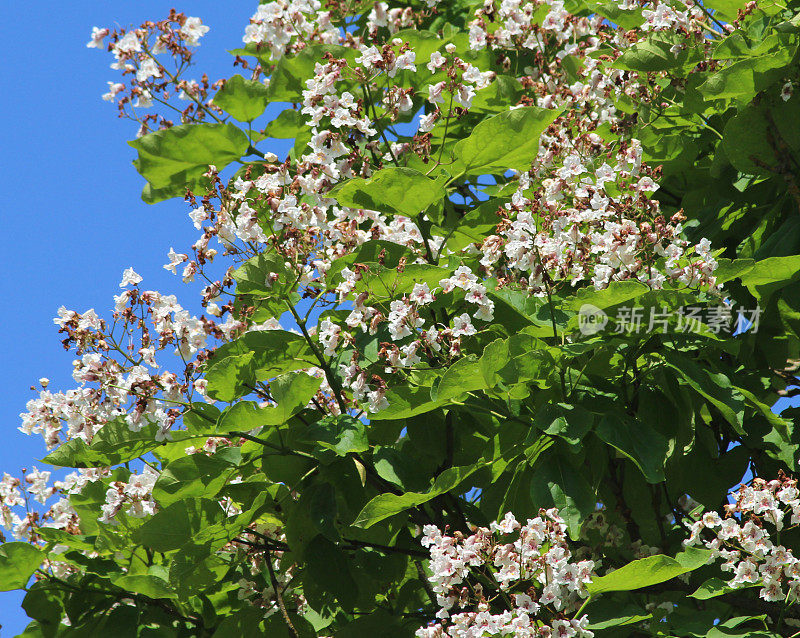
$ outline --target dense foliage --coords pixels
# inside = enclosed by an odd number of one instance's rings
[[[184,254],[171,250],[166,268],[201,286],[203,314],[195,317],[173,297],[146,289],[133,268],[126,271],[111,315],[60,309],[55,322],[75,352],[75,389],[53,392],[47,382],[22,416],[22,431],[44,436],[48,465],[73,469],[59,482],[40,469],[0,482],[3,522],[15,540],[0,545],[0,589],[26,588],[23,608],[33,620],[23,637],[89,636],[347,637],[790,636],[800,627],[800,496],[794,478],[800,443],[791,408],[777,416],[770,406],[793,392],[800,342],[800,98],[792,89],[799,80],[800,3],[791,1],[573,0],[410,2],[279,0],[259,5],[233,58],[242,73],[217,82],[190,79],[192,52],[209,27],[180,13],[127,30],[95,29],[89,46],[109,49],[120,77],[104,96],[140,126],[134,146],[146,202],[185,197],[200,238]],[[296,140],[285,159],[268,150],[273,139]],[[262,114],[275,102],[286,108],[268,122]]]

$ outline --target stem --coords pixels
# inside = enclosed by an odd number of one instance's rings
[[[288,300],[284,300],[289,310],[325,374],[327,380],[333,392],[339,406],[342,414],[347,414],[347,407],[342,395],[342,389],[337,378],[334,375],[332,370],[322,354],[319,350],[306,329],[306,320],[300,317],[296,310]]]
[[[286,609],[272,563],[272,558],[269,550],[266,550],[267,564],[268,569],[272,586],[275,592],[276,600],[287,627],[294,638],[300,638],[298,633],[293,625]]]
[[[450,118],[451,120],[452,110],[453,95],[451,91],[448,110],[448,114],[445,121],[445,129],[443,135],[442,143],[440,147],[439,155],[437,159],[437,166],[440,165],[444,147],[446,142],[449,124]]]
[[[362,90],[365,94],[365,98],[367,101],[367,108],[371,107],[375,125],[379,126],[378,121],[379,119],[374,104],[368,84],[366,83],[362,85]],[[391,148],[391,145],[386,137],[383,128],[379,128],[379,132],[382,139],[387,146],[387,150],[395,165],[399,167],[400,165]]]
[[[420,562],[421,561],[414,561],[418,576],[420,580],[422,585],[426,592],[431,602],[434,607],[438,607],[438,604],[436,596],[424,572],[424,570]]]
[[[416,550],[398,547],[396,546],[391,546],[345,538],[344,541],[350,544],[353,547],[343,546],[346,549],[361,547],[373,548],[380,551],[403,554],[408,556],[424,558],[428,558],[429,554],[421,550]]]

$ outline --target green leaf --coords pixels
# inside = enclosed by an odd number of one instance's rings
[[[695,570],[707,564],[713,554],[710,550],[689,547],[674,558],[662,555],[656,555],[634,561],[604,576],[595,578],[592,583],[587,584],[587,590],[591,596],[610,592],[635,590],[661,583],[681,575]]]
[[[479,123],[468,137],[457,142],[453,150],[456,162],[449,170],[453,175],[464,174],[470,175],[492,173],[505,173],[508,169],[526,170],[538,154],[540,136],[561,112],[531,106],[508,111],[486,119]]]
[[[277,403],[274,407],[260,407],[254,402],[240,402],[225,410],[219,420],[217,427],[217,433],[226,433],[234,431],[246,431],[259,427],[269,427],[284,424],[294,415],[306,407],[319,388],[322,382],[321,378],[313,377],[303,372],[285,373],[277,377],[270,382],[270,390]]]
[[[24,588],[35,571],[43,562],[45,555],[43,551],[27,543],[21,542],[10,542],[0,545],[0,591],[7,591]]]
[[[743,434],[744,398],[741,394],[733,388],[728,377],[721,373],[715,373],[701,366],[695,361],[676,352],[668,351],[663,354],[667,364],[671,367],[696,391],[711,402],[738,433]]]
[[[310,354],[307,343],[301,335],[280,330],[250,332],[218,348],[210,360],[205,374],[208,384],[208,393],[213,398],[229,402],[250,392],[255,381],[268,379],[284,373],[317,365],[316,361],[305,357]]]
[[[591,305],[603,310],[628,302],[650,291],[647,285],[634,280],[627,280],[623,281],[612,281],[605,289],[597,290],[593,287],[581,288],[565,306],[570,309],[577,312],[585,305]]]
[[[427,61],[433,52],[440,49],[448,40],[447,38],[443,39],[432,31],[414,28],[409,28],[400,30],[393,34],[392,38],[399,38],[404,42],[409,44],[411,48],[416,54],[416,61]]]
[[[650,33],[643,39],[624,50],[623,54],[614,62],[613,67],[617,68],[649,72],[661,71],[683,67],[690,63],[700,59],[697,49],[691,46],[686,46],[686,39],[682,34],[665,32]],[[676,53],[671,50],[674,45],[683,45],[682,49]]]
[[[474,113],[485,112],[503,112],[507,110],[509,105],[518,103],[520,97],[524,92],[522,85],[516,78],[506,75],[497,75],[488,87],[478,92],[469,110]]]
[[[741,277],[742,284],[746,286],[757,299],[763,299],[767,297],[773,292],[791,283],[800,279],[800,254],[781,257],[770,257],[756,262],[753,268]]]
[[[724,20],[730,22],[736,19],[739,10],[744,8],[747,0],[705,0],[704,5],[715,11],[715,16]]]
[[[591,602],[585,610],[591,622],[587,627],[590,631],[595,631],[628,625],[650,619],[653,613],[645,611],[641,606],[632,603],[622,604],[617,600],[610,598],[600,598]]]
[[[415,217],[426,210],[430,205],[442,199],[446,194],[443,182],[439,180],[432,180],[420,172],[409,168],[392,167],[378,170],[368,179],[356,178],[346,181],[332,189],[327,195],[335,199],[343,206],[395,213],[411,217]]]
[[[168,576],[170,584],[179,594],[183,598],[196,593],[199,588],[211,587],[222,581],[230,566],[228,562],[216,555],[209,555],[209,548],[200,546],[188,548],[180,551],[175,554],[170,563]]]
[[[178,549],[191,542],[202,529],[210,527],[224,518],[224,511],[215,500],[190,499],[176,502],[158,512],[144,523],[136,532],[137,539],[144,545],[156,551],[163,552]]]
[[[414,492],[409,492],[402,495],[384,494],[375,497],[366,504],[353,523],[354,526],[366,529],[387,518],[406,510],[427,502],[458,487],[464,480],[485,465],[478,463],[470,466],[452,467],[442,472],[435,480],[430,490],[424,493]]]
[[[65,593],[57,584],[45,581],[38,581],[32,584],[24,598],[21,606],[29,617],[40,622],[43,627],[52,629],[58,626],[64,616],[63,601]]]
[[[287,269],[284,258],[273,252],[263,252],[248,260],[233,272],[233,277],[237,284],[237,293],[271,296],[286,292],[293,287],[296,277]]]
[[[269,90],[269,101],[274,102],[281,102],[298,103],[303,101],[303,92],[306,88],[305,79],[313,77],[315,64],[324,58],[325,53],[329,53],[338,58],[350,57],[352,62],[354,58],[353,50],[339,45],[312,45],[306,47],[294,55],[282,57],[278,62],[270,77]],[[269,58],[264,54],[259,54],[259,58],[268,63]],[[338,84],[345,90],[345,81]]]
[[[183,196],[187,188],[194,189],[201,183],[203,173],[207,173],[209,165],[214,165],[220,170],[246,153],[250,145],[245,133],[233,124],[185,124],[151,133],[128,143],[139,152],[134,164],[141,175],[147,180],[150,191],[149,203],[177,196]]]
[[[283,111],[267,125],[264,131],[265,137],[280,139],[295,139],[301,132],[306,130],[309,126],[304,116],[297,110],[289,108]]]
[[[121,417],[113,420],[102,427],[95,435],[90,446],[92,450],[105,454],[109,458],[119,459],[114,464],[138,458],[147,452],[158,447],[163,444],[155,440],[156,427],[152,425],[147,425],[137,432],[131,430],[125,419]],[[179,438],[183,435],[176,431],[172,436]]]
[[[598,437],[607,444],[615,448],[631,460],[640,470],[648,482],[657,483],[664,480],[664,466],[669,448],[669,442],[664,436],[643,420],[633,419],[624,413],[603,415],[595,430]]]
[[[441,403],[457,397],[467,392],[479,390],[489,387],[484,378],[477,355],[469,355],[460,359],[446,370],[439,383],[431,388],[431,400]]]
[[[215,104],[230,114],[236,119],[242,122],[250,122],[262,115],[269,101],[269,92],[266,86],[260,82],[252,80],[247,80],[237,74],[227,80],[224,85],[216,94],[212,100]]]
[[[441,406],[444,402],[431,400],[430,395],[431,391],[429,387],[414,387],[401,385],[387,391],[386,398],[389,403],[388,407],[376,413],[368,415],[372,421],[404,419],[435,410]]]
[[[315,587],[320,587],[334,594],[339,603],[346,609],[352,609],[358,599],[358,585],[351,572],[348,562],[348,557],[332,542],[324,536],[318,535],[310,543],[303,556],[303,566],[306,571],[305,577],[313,579]]]
[[[366,302],[371,303],[375,301],[398,297],[411,292],[416,283],[427,283],[431,289],[437,287],[441,279],[449,276],[452,272],[447,269],[427,264],[408,264],[400,273],[394,268],[385,268],[381,266],[372,266],[369,272],[364,273],[361,280],[356,283],[355,294],[366,292],[371,293]]]
[[[208,456],[202,453],[195,453],[173,461],[162,471],[153,488],[153,497],[163,508],[179,500],[190,498],[211,498],[217,494],[231,476],[232,464],[215,456]]]
[[[129,461],[167,444],[156,440],[157,427],[150,425],[146,425],[136,432],[130,429],[124,417],[119,417],[104,425],[96,434],[90,445],[86,445],[82,439],[72,439],[53,451],[42,460],[46,463],[61,467],[108,467]],[[179,440],[185,436],[180,432],[172,432],[172,439]]]
[[[176,598],[177,594],[168,582],[157,576],[148,574],[136,574],[132,575],[125,575],[111,579],[113,584],[132,593],[143,595],[153,599],[166,598]]]
[[[742,277],[753,270],[756,262],[751,259],[740,259],[732,260],[723,258],[718,260],[718,265],[714,273],[718,285],[719,284],[738,278]]]
[[[51,638],[50,632],[45,632],[45,631],[41,623],[34,621],[27,625],[22,633],[14,638]]]
[[[42,462],[59,467],[101,467],[110,465],[104,455],[95,452],[81,439],[76,438],[68,441],[57,448],[42,459]]]
[[[493,234],[500,220],[498,213],[509,200],[505,198],[494,198],[480,204],[455,222],[455,227],[452,231],[446,245],[451,251],[458,252],[470,244],[482,242],[487,236]],[[448,231],[441,231],[442,235],[446,236]]]
[[[575,540],[579,537],[581,525],[587,516],[596,510],[597,499],[591,486],[577,468],[573,467],[567,460],[569,453],[564,454],[554,447],[547,456],[532,463],[534,472],[530,487],[531,498],[534,504],[540,507],[557,507],[566,523],[570,537]]]
[[[251,389],[255,384],[255,365],[253,361],[255,353],[247,352],[241,355],[235,354],[222,359],[215,357],[210,363],[205,375],[208,395],[217,400],[230,402],[252,391]]]
[[[290,636],[288,632],[283,635],[276,633],[272,634],[262,633],[260,627],[260,623],[263,619],[264,615],[257,607],[250,606],[246,606],[234,614],[224,619],[217,627],[211,638],[240,638],[251,635],[274,636],[277,638],[282,638]],[[301,638],[305,638],[304,634]]]
[[[796,117],[800,96],[795,96],[791,100],[775,105],[752,103],[726,122],[723,131],[722,150],[726,159],[739,171],[752,175],[771,175],[780,171],[780,163],[787,152],[797,152],[800,148],[800,122]],[[785,145],[783,151],[777,144]]]
[[[537,412],[533,421],[534,426],[545,433],[554,436],[559,436],[572,445],[577,445],[591,428],[594,421],[593,415],[582,407],[563,403],[553,404],[549,403],[542,406]]]
[[[302,434],[302,440],[311,441],[323,448],[332,451],[338,456],[345,456],[350,452],[360,453],[369,449],[369,445],[366,432],[366,428],[363,422],[349,415],[339,415],[325,418],[309,426]]]
[[[263,622],[264,630],[257,635],[272,638],[316,638],[320,635],[315,631],[313,626],[305,617],[289,612],[288,616],[297,634],[290,632],[285,621],[280,613],[272,615]],[[211,638],[239,638],[252,635],[252,628],[256,621],[243,622],[238,626],[242,628],[218,636],[219,630]],[[256,606],[255,611],[263,616],[263,612]]]
[[[619,9],[619,3],[615,2],[608,2],[592,7],[596,12],[606,18],[611,22],[622,27],[626,30],[635,29],[639,29],[644,22],[641,8],[637,8],[633,10],[623,9]]]
[[[729,583],[718,578],[710,578],[703,582],[689,597],[699,600],[706,600],[717,597],[742,588],[731,587]]]
[[[332,638],[363,638],[367,637],[394,638],[413,638],[415,629],[419,628],[419,620],[405,619],[379,609],[375,612],[360,617],[336,630]]]
[[[726,98],[734,99],[743,104],[751,101],[755,94],[771,85],[781,75],[784,67],[790,63],[797,49],[797,45],[780,45],[767,55],[740,60],[723,68],[712,75],[697,89],[707,101]]]

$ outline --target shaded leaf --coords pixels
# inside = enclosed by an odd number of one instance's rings
[[[642,420],[631,418],[623,413],[605,415],[601,418],[595,430],[597,436],[607,444],[615,448],[630,459],[641,471],[649,483],[657,483],[664,480],[664,466],[669,448],[668,440],[650,425]]]
[[[464,467],[453,467],[446,470],[436,478],[430,490],[424,493],[414,492],[409,492],[402,495],[384,494],[375,497],[366,504],[353,523],[355,527],[368,528],[381,521],[403,511],[417,506],[429,501],[438,496],[444,494],[457,487],[468,477],[483,466],[481,463]]]
[[[280,425],[285,423],[294,415],[306,407],[322,383],[322,379],[308,375],[304,372],[292,372],[278,376],[270,382],[270,390],[277,403],[274,407],[260,407],[254,402],[239,402],[224,411],[217,425],[217,432],[224,433],[235,431],[246,431],[259,427],[267,427]]]
[[[133,575],[125,575],[112,579],[113,584],[132,593],[143,595],[153,599],[166,598],[175,598],[177,594],[167,581],[154,575],[146,574],[135,574]]]
[[[364,423],[349,415],[339,415],[325,418],[308,427],[302,436],[302,440],[314,442],[321,447],[334,453],[339,456],[344,456],[352,452],[359,453],[370,449]]]
[[[566,522],[571,539],[578,539],[583,520],[596,509],[597,498],[591,486],[580,472],[566,460],[566,456],[554,447],[543,459],[529,461],[533,466],[533,479],[530,484],[530,494],[534,505],[541,507],[557,507],[561,516]],[[537,456],[545,449],[541,448]]]

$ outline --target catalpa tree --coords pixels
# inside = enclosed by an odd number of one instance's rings
[[[138,124],[135,167],[145,180],[145,202],[185,197],[199,239],[182,253],[171,249],[166,268],[201,287],[202,314],[196,317],[173,297],[153,291],[129,268],[107,315],[60,309],[55,322],[76,356],[73,390],[44,388],[22,416],[22,431],[44,436],[47,465],[73,470],[5,475],[0,488],[4,524],[13,539],[0,547],[0,587],[26,589],[27,638],[81,636],[453,637],[792,636],[800,625],[800,494],[794,476],[800,445],[791,410],[772,412],[778,397],[792,395],[800,352],[800,98],[793,92],[799,76],[800,2],[771,0],[621,0],[467,0],[411,2],[280,0],[259,5],[232,60],[240,73],[214,83],[191,67],[192,52],[209,27],[182,13],[117,32],[96,28],[88,45],[110,51],[118,78],[103,97]],[[283,159],[269,149],[276,139],[295,140]],[[278,102],[277,118],[261,117]]]

